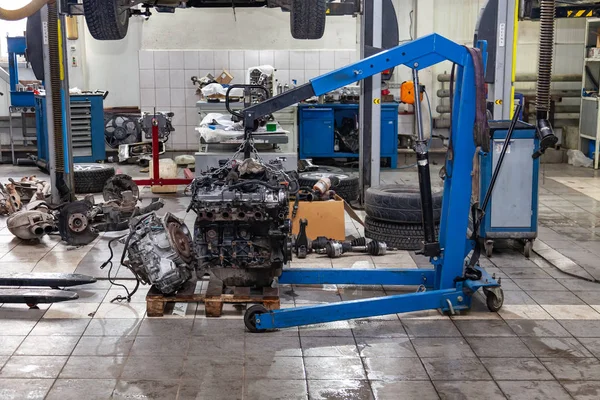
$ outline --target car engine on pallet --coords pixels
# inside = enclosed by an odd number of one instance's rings
[[[292,252],[291,225],[289,218],[289,193],[298,190],[297,176],[282,170],[281,164],[265,164],[261,161],[249,158],[242,162],[231,161],[224,166],[210,171],[195,179],[191,185],[192,197],[188,210],[193,210],[197,215],[194,227],[194,239],[192,240],[183,221],[178,221],[171,231],[167,219],[135,225],[139,221],[132,221],[130,237],[126,246],[129,256],[128,267],[146,283],[152,284],[164,293],[171,293],[175,291],[191,278],[189,268],[195,269],[199,279],[206,274],[223,282],[223,286],[239,286],[262,287],[268,286],[281,274],[283,266],[290,261]]]

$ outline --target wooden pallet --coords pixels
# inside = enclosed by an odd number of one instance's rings
[[[168,303],[186,303],[203,302],[205,305],[205,312],[207,317],[220,317],[222,313],[223,304],[228,303],[258,303],[271,310],[280,308],[279,289],[275,288],[267,287],[259,289],[255,289],[248,287],[223,287],[220,280],[211,279],[205,294],[195,293],[196,281],[188,281],[177,293],[170,295],[165,295],[159,292],[155,287],[151,287],[146,297],[147,309],[147,315],[150,317],[160,317],[164,315],[164,309]]]

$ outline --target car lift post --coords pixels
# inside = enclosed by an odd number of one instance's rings
[[[71,131],[70,100],[67,61],[66,36],[66,18],[63,10],[67,10],[64,0],[56,3],[49,3],[41,9],[45,79],[46,113],[48,128],[48,168],[51,181],[51,200],[54,205],[73,198],[74,182]],[[66,194],[70,192],[70,196],[66,200]]]
[[[485,81],[489,86],[488,90],[492,113],[494,120],[508,120],[512,118],[514,100],[515,58],[515,49],[517,37],[517,16],[518,0],[489,0],[483,9],[478,20],[475,32],[475,40],[485,40],[489,44],[488,61],[485,73]]]
[[[445,166],[447,173],[445,177],[439,240],[439,254],[429,257],[434,269],[284,269],[279,279],[280,284],[297,284],[406,285],[427,288],[424,292],[419,290],[415,293],[305,307],[275,310],[270,311],[259,305],[252,306],[246,311],[245,320],[248,329],[255,332],[261,332],[272,329],[405,312],[434,309],[452,313],[470,308],[472,295],[480,288],[484,289],[490,310],[497,311],[502,305],[503,295],[498,281],[479,266],[477,260],[473,259],[477,274],[465,274],[466,259],[475,246],[474,240],[467,238],[472,188],[472,162],[476,149],[473,133],[476,113],[476,73],[483,75],[483,71],[476,71],[473,57],[467,48],[436,34],[431,34],[372,56],[313,79],[308,83],[244,110],[244,126],[252,126],[257,119],[312,96],[318,96],[399,65],[420,70],[447,60],[457,65],[451,133],[454,152],[453,157],[447,159]],[[477,42],[482,54],[484,69],[486,56],[486,42]]]
[[[366,189],[370,187],[379,185],[380,177],[381,131],[381,108],[380,104],[381,90],[381,74],[379,73],[360,81],[359,118],[359,181],[360,201],[363,201]],[[370,0],[364,2],[364,9],[361,16],[360,33],[360,58],[364,59],[372,55],[374,49],[382,49],[382,38],[383,0]]]

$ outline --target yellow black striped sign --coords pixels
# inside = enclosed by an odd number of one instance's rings
[[[381,99],[379,98],[375,98],[373,101],[374,104],[379,104],[381,103]]]
[[[578,10],[568,10],[567,13],[567,18],[581,18],[592,17],[593,15],[593,9],[582,9]]]

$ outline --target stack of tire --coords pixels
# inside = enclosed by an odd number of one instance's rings
[[[302,172],[299,175],[299,184],[301,188],[307,187],[311,188],[322,178],[338,178],[333,180],[340,183],[338,183],[330,188],[336,192],[336,193],[347,202],[357,201],[359,194],[359,179],[357,174],[353,173],[345,172],[340,168],[324,166],[320,166],[316,171]]]
[[[422,221],[421,198],[419,189],[402,185],[386,185],[367,189],[365,196],[365,210],[366,214],[365,225],[365,237],[376,240],[385,242],[389,247],[402,250],[417,250],[421,249],[424,236]],[[442,192],[433,192],[433,207],[436,236],[439,232],[439,223],[441,215],[442,199]]]

